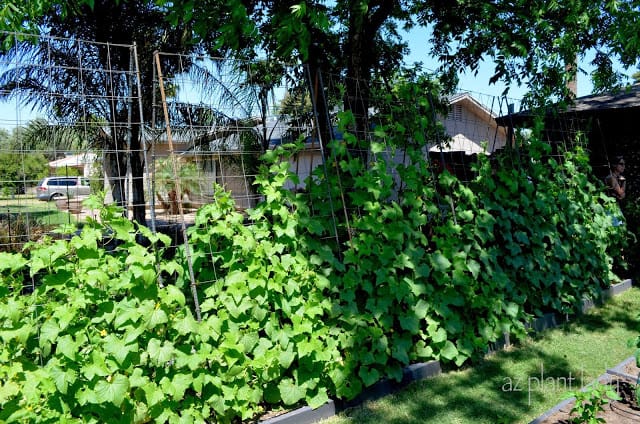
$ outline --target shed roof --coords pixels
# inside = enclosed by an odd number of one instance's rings
[[[575,115],[590,115],[604,111],[640,109],[640,84],[635,84],[619,90],[605,93],[588,95],[577,98],[563,110],[557,111],[557,114],[562,115],[572,114]],[[530,110],[525,110],[514,114],[501,116],[495,119],[500,125],[516,124],[527,120],[535,115]]]
[[[597,94],[581,97],[576,99],[575,103],[567,108],[567,112],[584,112],[617,109],[640,108],[640,84],[635,84],[624,89],[618,91],[601,94]]]

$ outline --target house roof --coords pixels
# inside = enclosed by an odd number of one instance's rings
[[[97,157],[95,153],[83,153],[79,154],[69,155],[63,158],[49,162],[49,167],[53,168],[66,167],[64,166],[75,167],[79,167],[88,164],[94,163]]]
[[[495,115],[492,111],[469,92],[461,92],[451,96],[447,99],[449,107],[459,106],[474,116],[472,123],[469,119],[465,119],[465,123],[462,127],[458,127],[454,121],[457,118],[450,118],[450,115],[439,118],[444,121],[451,138],[447,143],[436,143],[428,146],[430,152],[463,152],[467,155],[471,155],[480,153],[491,154],[481,144],[478,140],[475,141],[470,138],[472,134],[464,134],[465,131],[470,132],[468,125],[486,125],[495,126]]]
[[[461,104],[470,106],[486,116],[489,119],[495,118],[495,114],[486,106],[479,101],[469,93],[465,92],[461,92],[454,95],[449,98],[449,105]]]
[[[617,109],[640,108],[640,84],[635,84],[625,89],[608,93],[585,96],[578,98],[572,105],[567,108],[566,112],[584,112]]]
[[[573,103],[557,113],[560,114],[588,115],[604,111],[637,109],[640,108],[640,84],[635,84],[624,89],[605,93],[583,96],[575,99]],[[500,125],[511,124],[517,124],[531,119],[534,115],[530,110],[526,110],[510,115],[504,115],[495,119]]]

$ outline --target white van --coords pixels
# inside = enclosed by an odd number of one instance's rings
[[[88,178],[77,176],[79,177],[48,177],[41,180],[36,188],[36,195],[39,200],[47,201],[54,200],[61,197],[67,197],[88,196],[91,191]]]

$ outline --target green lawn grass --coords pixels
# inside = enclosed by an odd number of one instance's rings
[[[633,288],[606,302],[604,306],[592,309],[586,314],[563,326],[537,334],[513,347],[490,355],[478,364],[462,370],[448,371],[437,377],[414,383],[400,392],[346,411],[324,422],[324,424],[369,423],[436,423],[440,424],[467,423],[479,424],[528,423],[562,400],[569,390],[579,389],[633,354],[634,350],[627,346],[627,341],[639,334],[638,315],[640,311],[640,288]]]
[[[47,202],[36,199],[31,195],[20,195],[9,198],[0,198],[0,215],[10,214],[13,219],[20,219],[24,222],[28,221],[37,225],[55,227],[63,224],[76,223],[75,217],[67,212],[61,211],[57,209],[55,202]]]

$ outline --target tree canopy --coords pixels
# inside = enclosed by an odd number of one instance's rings
[[[407,48],[399,30],[420,27],[432,29],[430,37],[424,39],[443,66],[441,70],[452,76],[460,69],[477,70],[480,62],[491,58],[495,63],[495,72],[489,83],[500,80],[508,84],[525,84],[533,90],[559,93],[567,79],[567,65],[585,58],[589,50],[595,51],[594,90],[603,90],[620,81],[613,65],[615,59],[626,67],[635,67],[640,51],[640,40],[635,23],[640,17],[640,8],[636,0],[612,0],[597,2],[581,0],[555,1],[503,0],[489,2],[432,0],[406,1],[389,0],[339,1],[334,2],[277,0],[269,2],[253,0],[232,0],[225,2],[194,2],[190,0],[156,0],[147,2],[147,6],[155,4],[172,25],[191,24],[191,32],[183,34],[183,40],[204,45],[210,51],[251,59],[261,55],[271,58],[315,64],[327,71],[346,71],[347,76],[366,78],[369,73],[387,74],[398,66]],[[0,29],[15,31],[33,30],[41,24],[43,16],[58,16],[62,21],[84,10],[95,9],[100,2],[93,0],[34,0],[27,2],[5,1],[0,11]],[[120,0],[111,2],[118,7],[139,2]],[[112,32],[127,21],[112,24]],[[140,10],[146,14],[152,10],[147,7]],[[111,35],[97,32],[94,37]]]
[[[398,65],[407,47],[401,38],[399,29],[422,27],[433,30],[425,39],[442,65],[440,69],[453,82],[459,70],[477,71],[481,61],[491,59],[495,64],[494,74],[487,84],[501,80],[508,85],[526,85],[538,100],[554,95],[564,97],[566,84],[578,70],[570,65],[584,60],[591,51],[595,52],[592,77],[596,92],[608,89],[620,82],[620,75],[613,66],[615,59],[627,68],[636,65],[640,50],[640,41],[635,23],[640,16],[640,11],[636,0],[596,2],[580,0],[558,1],[502,0],[489,2],[475,1],[422,0],[410,2],[392,0],[338,1],[330,3],[322,1],[275,1],[269,2],[238,0],[226,2],[205,2],[194,5],[193,1],[177,0],[165,3],[170,10],[169,19],[180,17],[192,22],[196,38],[224,51],[250,58],[258,54],[316,65],[329,72],[344,71],[347,77],[367,79],[372,75],[389,75]]]
[[[19,30],[48,29],[52,34],[126,43],[137,42],[144,53],[157,48],[169,51],[186,51],[194,49],[218,56],[253,60],[260,58],[305,65],[308,73],[305,77],[323,142],[329,140],[331,128],[327,95],[340,96],[344,109],[353,113],[353,131],[359,144],[357,150],[365,152],[371,102],[371,83],[390,80],[396,76],[408,47],[402,36],[402,30],[425,28],[425,41],[440,64],[437,74],[445,90],[454,89],[459,71],[477,72],[482,61],[490,60],[495,64],[494,73],[487,84],[503,81],[507,86],[524,85],[528,88],[527,100],[534,106],[571,98],[567,83],[582,69],[576,67],[593,51],[595,71],[591,74],[595,91],[603,91],[621,84],[622,76],[614,66],[616,61],[627,67],[636,66],[640,53],[640,40],[635,23],[640,17],[640,6],[636,0],[610,0],[603,3],[583,0],[554,1],[498,0],[490,2],[478,1],[419,0],[413,1],[384,0],[290,1],[231,0],[223,2],[195,2],[191,0],[37,0],[22,2],[10,0],[0,10],[0,29]],[[333,94],[323,90],[322,78],[329,75],[345,79],[344,85]],[[150,92],[149,74],[142,74],[143,91]],[[277,67],[263,73],[264,80],[275,81],[269,74],[283,71]],[[148,72],[150,67],[140,66]]]

